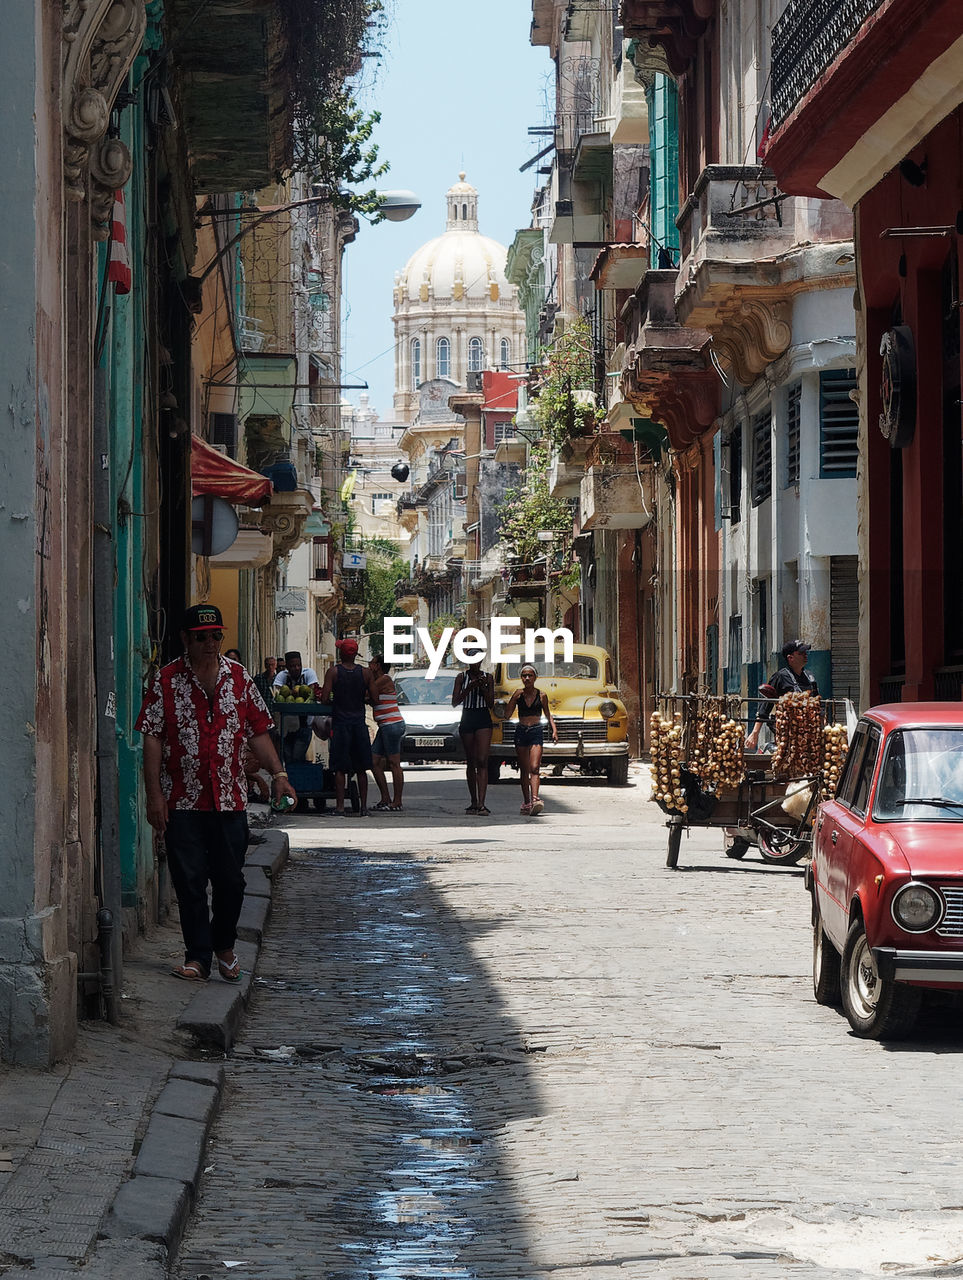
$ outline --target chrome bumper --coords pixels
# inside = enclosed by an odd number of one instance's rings
[[[543,747],[543,759],[576,761],[627,756],[629,752],[628,742],[609,743],[601,742],[571,742],[553,743],[547,734]],[[513,740],[506,743],[493,743],[490,748],[490,757],[497,759],[515,759],[515,750]]]
[[[884,980],[896,981],[956,984],[963,985],[963,951],[936,951],[908,950],[884,947],[871,949],[879,975]]]

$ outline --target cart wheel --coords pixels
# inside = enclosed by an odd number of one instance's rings
[[[750,847],[750,842],[743,838],[737,836],[725,850],[725,855],[729,858],[738,860],[743,858]]]
[[[797,836],[795,832],[787,830],[786,835],[776,835],[759,829],[757,833],[758,846],[761,859],[769,865],[794,865],[809,854],[811,845],[809,838]]]
[[[360,812],[361,806],[359,793],[356,781],[352,780],[349,784],[348,789],[348,796],[350,803],[352,812],[356,814]]]
[[[681,844],[683,828],[683,822],[681,818],[670,820],[667,824],[669,831],[666,861],[667,868],[673,869],[677,868]]]

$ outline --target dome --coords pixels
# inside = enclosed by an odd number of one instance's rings
[[[417,250],[396,278],[395,303],[431,304],[440,300],[459,302],[466,299],[491,301],[512,300],[514,290],[505,277],[507,248],[478,231],[478,193],[461,172],[458,181],[446,192],[447,212],[446,231]]]

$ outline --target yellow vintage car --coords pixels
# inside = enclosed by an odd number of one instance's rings
[[[533,664],[538,672],[537,687],[546,694],[559,737],[556,745],[546,733],[542,759],[550,764],[578,764],[584,774],[605,774],[611,785],[626,785],[629,776],[628,713],[615,684],[613,662],[606,650],[596,645],[574,644],[571,662],[563,662],[561,650],[556,652],[556,661],[548,665],[540,655]],[[502,762],[515,762],[514,727],[517,721],[504,719],[512,692],[522,687],[519,671],[525,663],[524,650],[510,651],[495,667],[495,721],[489,761],[489,782],[497,782]]]

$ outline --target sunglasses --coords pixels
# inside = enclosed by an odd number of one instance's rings
[[[189,638],[196,642],[201,642],[208,639],[220,642],[223,638],[223,631],[201,630],[199,631],[193,631],[189,632]]]

